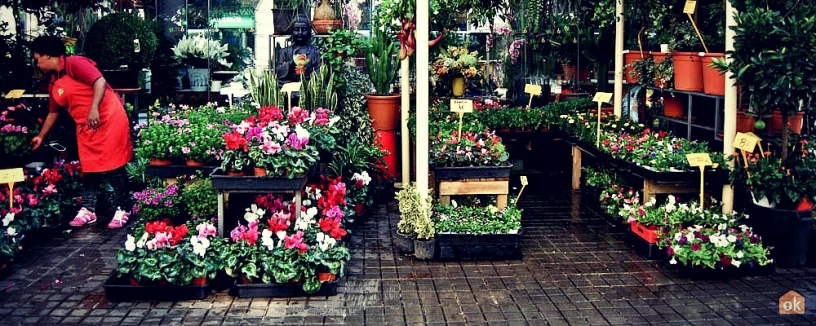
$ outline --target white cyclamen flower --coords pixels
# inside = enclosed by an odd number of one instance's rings
[[[136,247],[135,239],[132,235],[128,234],[127,237],[127,239],[125,243],[125,249],[128,251],[134,251]]]
[[[265,213],[265,209],[260,209],[256,204],[252,204],[250,208],[245,209],[246,213],[245,212],[244,218],[247,222],[251,223],[256,221],[260,218],[262,218]]]
[[[149,233],[145,232],[140,239],[136,244],[137,248],[143,248],[148,238],[148,234]]]
[[[6,214],[2,221],[4,227],[6,227],[13,221],[15,217],[15,213],[11,212],[10,212]]]
[[[8,227],[7,229],[7,233],[9,236],[13,236],[17,235],[17,232],[15,228],[13,227]]]

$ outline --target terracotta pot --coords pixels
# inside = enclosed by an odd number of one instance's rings
[[[240,282],[243,284],[252,284],[255,282],[252,282],[249,278],[248,280],[245,276],[241,275],[240,278]]]
[[[189,159],[185,161],[187,166],[198,167],[204,166],[204,164],[205,163],[194,160]]]
[[[655,66],[659,65],[662,61],[671,56],[671,53],[657,52],[652,52],[652,55]],[[655,86],[659,88],[665,88],[667,87],[667,83],[668,81],[661,80],[657,78],[657,74],[655,74]]]
[[[205,277],[200,277],[196,278],[193,278],[191,285],[196,286],[203,286],[207,284],[208,279]]]
[[[149,162],[150,165],[159,166],[168,166],[172,164],[172,160],[168,159],[150,159]]]
[[[370,94],[365,95],[365,97],[368,101],[368,108],[369,114],[372,119],[372,126],[375,131],[389,131],[397,129],[398,121],[397,117],[400,109],[400,95],[396,93],[392,93],[391,95],[381,96]]]
[[[337,277],[336,274],[329,273],[325,272],[327,273],[318,273],[318,279],[321,283],[326,282],[330,282],[336,280]]]
[[[782,133],[783,118],[781,112],[781,111],[772,111],[772,117],[768,119],[766,128],[768,132],[773,133]],[[789,120],[788,125],[791,129],[791,132],[797,134],[801,133],[802,124],[803,122],[804,112],[798,112],[795,114],[790,116]]]
[[[625,81],[629,84],[635,84],[638,78],[630,76],[630,72],[635,68],[627,65],[631,64],[631,63],[652,57],[651,53],[645,51],[635,50],[628,50],[630,51],[624,54],[624,77]]]
[[[681,100],[679,98],[670,96],[663,96],[664,103],[664,115],[668,117],[682,117],[684,113]]]
[[[698,52],[672,52],[672,56],[674,68],[674,77],[675,89],[684,91],[701,92],[703,89],[702,62],[701,57],[699,57]]]
[[[754,131],[754,125],[755,121],[753,117],[746,115],[744,111],[738,111],[736,118],[736,132],[741,132],[745,133]]]
[[[577,71],[577,66],[562,64],[562,68],[564,72],[564,80],[573,80],[577,76],[578,80],[581,81],[588,80],[588,68],[584,67]]]
[[[720,59],[724,58],[724,53],[708,53],[703,57],[701,59],[701,64],[703,83],[703,90],[705,94],[724,96],[725,84],[725,76],[720,74],[719,70],[710,67],[714,58]]]
[[[452,79],[452,88],[453,96],[463,96],[465,92],[466,87],[465,80],[463,77],[457,77]]]
[[[239,171],[233,170],[232,169],[226,174],[229,176],[243,176],[245,175],[243,171]]]
[[[254,174],[254,176],[263,176],[263,177],[267,176],[267,169],[263,168],[259,168],[255,167],[257,168],[253,168]]]
[[[317,35],[326,35],[331,33],[332,31],[342,29],[342,20],[312,20],[312,24]]]

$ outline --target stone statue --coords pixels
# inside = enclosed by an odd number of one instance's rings
[[[280,54],[277,58],[277,62],[276,71],[279,87],[286,83],[293,82],[300,82],[302,74],[305,81],[312,72],[320,68],[321,62],[321,56],[320,49],[310,43],[312,35],[312,25],[308,18],[303,14],[299,14],[293,21],[291,29],[291,35],[292,45],[282,49]]]

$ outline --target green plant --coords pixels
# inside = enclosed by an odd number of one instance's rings
[[[485,131],[477,133],[471,132],[467,133],[463,132],[463,136],[459,137],[455,135],[458,131],[446,131],[442,130],[439,134],[432,138],[429,146],[430,164],[434,166],[441,167],[482,166],[505,166],[509,158],[509,154],[498,136],[493,132]]]
[[[314,110],[319,108],[323,108],[332,112],[336,109],[338,102],[338,98],[334,82],[335,76],[326,65],[321,65],[319,69],[314,71],[309,77],[307,81],[301,85],[299,105],[310,110]]]
[[[436,205],[434,208],[433,223],[437,233],[478,234],[500,234],[517,233],[521,228],[521,214],[523,210],[518,208],[512,203],[501,210],[494,205],[480,206],[458,205],[455,200],[449,205]]]
[[[197,218],[208,219],[216,216],[216,208],[218,207],[217,196],[217,191],[213,188],[211,179],[203,176],[201,172],[199,175],[192,178],[192,182],[184,185],[180,191],[179,200],[184,206],[185,215],[191,218]]]
[[[397,46],[392,36],[383,31],[378,28],[373,28],[372,35],[369,41],[369,45],[366,52],[366,63],[368,70],[370,81],[374,85],[375,95],[385,96],[391,94],[391,86],[396,76],[398,64],[398,59],[396,58]]]
[[[172,185],[162,186],[152,188],[148,188],[142,191],[136,192],[132,195],[135,202],[132,212],[138,215],[143,221],[154,221],[168,219],[172,219],[178,216],[179,212],[179,187],[173,183]]]
[[[334,114],[340,118],[336,124],[341,133],[336,136],[337,140],[340,145],[348,144],[350,141],[355,140],[364,143],[372,143],[374,139],[374,133],[366,105],[366,101],[364,95],[369,93],[370,86],[368,77],[357,69],[341,69],[339,78],[345,81],[346,86],[338,89],[338,94],[340,98],[340,104]]]
[[[433,226],[431,225],[429,231],[428,224],[431,224],[430,219],[432,207],[432,202],[430,194],[424,195],[418,192],[415,185],[411,184],[407,184],[404,188],[396,193],[396,198],[398,201],[398,206],[400,213],[400,220],[397,225],[398,232],[402,234],[411,235],[418,235],[420,224],[424,224],[422,230],[424,238],[428,239],[433,237]]]
[[[135,151],[138,156],[151,159],[170,159],[180,157],[182,153],[179,145],[181,142],[179,128],[186,125],[190,126],[188,121],[176,119],[165,116],[167,118],[158,119],[154,119],[146,126],[139,125],[138,138]]]
[[[207,164],[215,162],[218,151],[225,147],[223,136],[223,124],[215,123],[207,123],[202,122],[198,123],[192,123],[183,129],[181,135],[176,135],[180,138],[177,146],[181,146],[180,150],[183,158],[196,161]]]
[[[668,54],[663,60],[654,67],[654,77],[656,84],[658,81],[662,82],[663,88],[673,88],[674,66],[672,57]]]
[[[283,94],[278,87],[277,76],[273,70],[263,70],[249,69],[249,88],[253,98],[260,106],[278,106],[282,103],[284,103]]]
[[[127,65],[129,69],[140,69],[147,66],[153,58],[158,41],[149,24],[134,14],[126,13],[114,13],[106,16],[93,24],[88,34],[84,48],[87,56],[95,61],[100,70],[113,70],[118,69],[123,65]],[[136,49],[138,39],[138,51]]]
[[[654,79],[655,73],[655,64],[653,58],[645,58],[633,62],[626,66],[632,68],[629,73],[629,76],[635,78],[637,83],[641,85],[647,86],[651,86],[655,83]],[[661,77],[665,75],[664,73],[661,73]]]
[[[201,34],[197,34],[191,37],[183,36],[173,48],[174,58],[180,60],[183,65],[191,66],[194,68],[209,68],[217,63],[228,68],[231,67],[231,63],[226,61],[229,56],[228,44],[223,44],[218,40]]]

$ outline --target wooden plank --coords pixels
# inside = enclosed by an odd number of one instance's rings
[[[581,164],[582,166],[581,158],[582,152],[579,146],[573,145],[572,148],[572,162],[573,160],[572,169],[572,190],[580,190],[581,182]]]
[[[661,184],[653,182],[647,179],[644,179],[643,188],[644,197],[645,197],[644,201],[648,201],[652,197],[658,194],[678,194],[699,193],[699,185],[691,184]]]
[[[439,196],[450,195],[467,195],[490,194],[500,195],[509,193],[509,181],[443,181],[445,180],[439,182]]]

